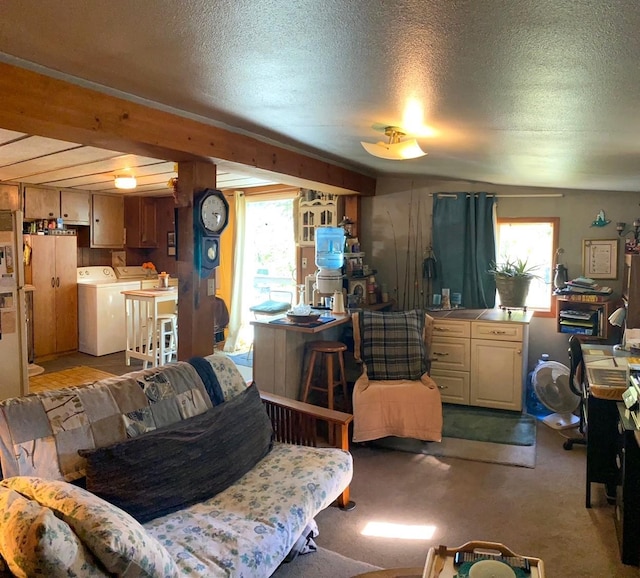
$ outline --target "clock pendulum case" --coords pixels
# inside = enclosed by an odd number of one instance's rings
[[[220,236],[228,224],[229,214],[229,205],[222,192],[214,189],[206,189],[194,195],[194,265],[200,277],[205,278],[209,276],[212,270],[218,266],[220,261]]]

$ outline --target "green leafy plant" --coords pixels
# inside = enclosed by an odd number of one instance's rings
[[[537,265],[528,266],[528,259],[503,257],[503,260],[499,262],[492,262],[488,271],[488,272],[496,277],[507,278],[527,278],[531,279],[540,277],[534,272],[540,267]]]

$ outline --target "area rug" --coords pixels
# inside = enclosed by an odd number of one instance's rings
[[[113,377],[113,374],[89,367],[82,366],[72,368],[50,373],[44,373],[36,376],[29,379],[29,391],[33,393],[60,388],[80,385],[94,382],[109,377]]]
[[[527,446],[534,445],[536,440],[536,421],[534,417],[518,412],[449,404],[443,404],[443,436],[447,437],[504,444]]]
[[[442,442],[426,442],[419,440],[404,438],[388,437],[375,441],[374,445],[388,449],[396,450],[439,457],[455,458],[520,467],[535,468],[536,458],[536,445],[522,446],[443,437]]]
[[[240,365],[248,367],[252,367],[253,363],[253,349],[248,351],[235,354],[227,354],[228,357],[233,360],[236,365]]]
[[[427,442],[413,439],[390,437],[375,441],[375,445],[385,448],[440,457],[449,457],[515,466],[535,468],[536,454],[536,420],[531,416],[514,412],[448,404],[443,404],[443,442]]]
[[[281,565],[271,577],[276,578],[328,578],[350,578],[363,573],[381,569],[375,566],[343,556],[335,552],[319,547],[316,552],[300,555],[291,562]]]

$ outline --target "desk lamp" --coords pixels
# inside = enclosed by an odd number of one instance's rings
[[[608,322],[614,326],[623,328],[622,337],[622,341],[620,345],[614,346],[614,351],[617,349],[625,349],[625,337],[626,313],[627,315],[626,307],[618,307],[608,318]]]

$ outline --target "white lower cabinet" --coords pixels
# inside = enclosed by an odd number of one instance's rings
[[[431,352],[432,365],[431,376],[441,388],[442,402],[518,411],[522,410],[523,396],[526,373],[528,322],[524,323],[445,319],[435,318]]]

